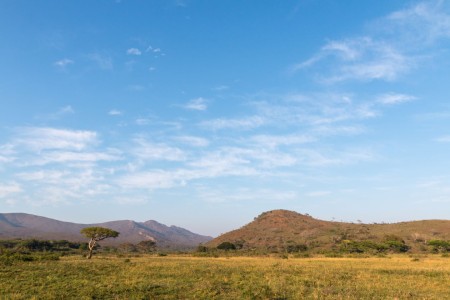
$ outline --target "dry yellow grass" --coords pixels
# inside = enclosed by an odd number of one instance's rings
[[[58,261],[20,263],[0,268],[0,294],[2,299],[194,299],[438,299],[450,299],[450,259],[438,256],[430,256],[417,259],[400,255],[383,258],[314,258],[294,259],[238,257],[234,258],[202,258],[174,256],[161,257],[147,256],[126,258],[110,257],[94,257],[91,261],[78,257],[65,257]]]

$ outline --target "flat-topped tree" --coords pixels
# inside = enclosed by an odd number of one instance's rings
[[[116,238],[119,234],[119,232],[107,228],[101,227],[86,227],[79,232],[91,240],[88,242],[89,253],[87,257],[89,259],[91,259],[93,251],[94,248],[97,242],[111,237]]]

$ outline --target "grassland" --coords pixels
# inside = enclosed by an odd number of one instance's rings
[[[97,256],[90,261],[80,256],[66,256],[57,261],[18,262],[0,267],[0,291],[1,299],[450,299],[450,258],[434,255],[416,258],[405,255],[365,258],[289,258],[259,257],[203,258],[183,256],[169,256],[161,257],[145,255],[137,257]]]

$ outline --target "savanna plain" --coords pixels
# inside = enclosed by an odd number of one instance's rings
[[[252,257],[196,257],[189,255],[172,255],[162,256],[146,254],[133,256],[97,255],[90,260],[78,255],[62,256],[58,260],[28,261],[16,262],[0,266],[0,291],[1,299],[281,299],[450,299],[450,257],[443,255],[388,255],[380,257],[298,257],[290,256],[278,257],[274,256]]]

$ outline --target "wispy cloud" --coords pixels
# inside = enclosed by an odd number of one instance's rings
[[[14,156],[14,146],[11,144],[3,144],[5,145],[0,145],[0,163],[5,163],[14,161],[16,159]]]
[[[183,107],[186,109],[191,110],[203,111],[207,110],[207,100],[201,97],[190,100],[187,104],[186,103]]]
[[[73,60],[66,58],[59,60],[55,62],[54,63],[55,66],[63,69],[70,65],[74,64],[75,62]]]
[[[122,112],[118,110],[114,109],[111,110],[107,113],[112,116],[118,116],[122,115]]]
[[[448,4],[444,1],[426,1],[411,6],[374,21],[372,26],[368,26],[369,30],[362,36],[351,37],[340,40],[334,40],[327,43],[315,54],[307,60],[291,66],[291,71],[296,72],[307,69],[316,72],[318,77],[322,82],[330,84],[350,80],[371,81],[376,80],[393,81],[417,67],[423,60],[424,56],[430,55],[423,52],[441,40],[450,38],[450,14],[448,14]]]
[[[326,83],[334,83],[349,80],[360,80],[364,81],[379,80],[393,81],[400,75],[407,73],[415,64],[415,60],[411,57],[407,56],[393,46],[384,41],[376,41],[369,37],[364,37],[330,42],[323,47],[317,55],[301,63],[292,66],[291,69],[294,72],[311,67],[320,63],[322,68],[326,66],[324,73],[320,76],[320,80]]]
[[[157,189],[165,189],[183,185],[186,175],[184,172],[175,171],[153,170],[155,171],[150,171],[134,173],[128,174],[122,177],[117,179],[118,184],[124,188],[133,189],[137,188],[150,190]]]
[[[77,151],[85,149],[98,143],[98,136],[96,132],[91,131],[73,130],[44,127],[25,127],[17,129],[17,136],[15,140],[15,143],[26,147],[34,151],[39,151],[51,149],[77,150]]]
[[[58,120],[62,118],[68,116],[66,115],[74,114],[75,112],[71,105],[68,105],[61,108],[55,112],[47,114],[42,115],[38,115],[36,118],[40,119],[53,120]]]
[[[384,21],[388,21],[385,27],[395,28],[395,32],[391,30],[392,33],[401,33],[401,37],[397,34],[395,38],[400,38],[405,42],[412,43],[420,47],[426,46],[444,38],[450,38],[450,23],[449,6],[446,1],[438,0],[434,0],[430,1],[424,1],[416,4],[406,9],[395,12],[389,15]]]
[[[141,160],[148,161],[164,160],[169,161],[184,161],[186,158],[185,154],[180,148],[172,147],[162,143],[153,143],[146,140],[142,138],[137,138],[133,140],[135,145],[133,148],[132,153]]]
[[[174,138],[175,140],[188,145],[196,147],[205,147],[209,145],[210,144],[208,140],[205,138],[194,136],[178,136]]]
[[[139,49],[135,48],[130,48],[129,49],[128,48],[126,52],[129,56],[130,55],[140,56],[142,53]]]
[[[151,122],[151,120],[147,118],[139,118],[135,120],[135,123],[138,125],[142,126],[149,125]]]
[[[388,93],[389,94],[384,94],[378,97],[377,102],[384,105],[393,105],[411,101],[416,99],[416,97],[409,95],[404,94]]]
[[[213,88],[214,91],[218,91],[219,92],[228,90],[230,87],[227,85],[220,85]]]
[[[0,183],[0,198],[4,198],[10,196],[10,195],[22,192],[22,188],[21,187],[18,183],[13,182],[11,183]]]
[[[314,137],[302,134],[296,135],[258,135],[251,137],[251,140],[264,147],[265,148],[273,148],[281,146],[289,146],[303,144],[312,142],[316,140]]]
[[[259,116],[251,116],[247,117],[238,119],[230,119],[222,118],[205,121],[201,122],[200,125],[205,128],[214,130],[227,129],[238,129],[247,130],[256,128],[263,125],[267,122],[263,117]]]
[[[55,184],[60,183],[63,177],[67,176],[70,173],[66,171],[52,170],[41,170],[37,171],[25,172],[17,173],[15,177],[25,181],[43,181],[49,183]]]
[[[37,165],[44,165],[54,163],[52,164],[58,163],[57,164],[74,162],[89,163],[94,163],[100,161],[115,161],[121,159],[116,153],[94,152],[83,152],[61,151],[52,151],[50,152],[46,152],[41,155],[32,162],[32,164]]]
[[[91,61],[95,62],[98,67],[103,70],[112,70],[113,68],[113,62],[112,58],[108,55],[99,53],[92,53],[87,56]]]

